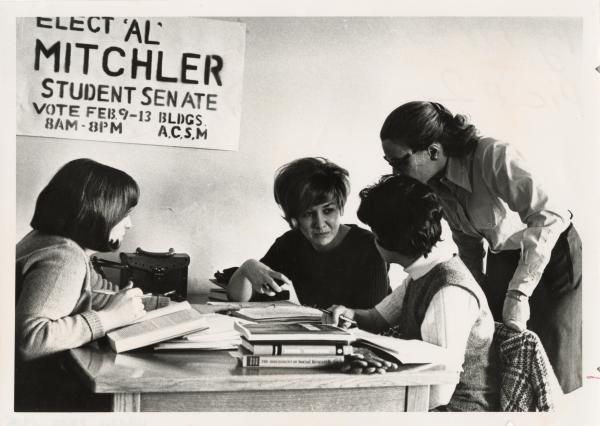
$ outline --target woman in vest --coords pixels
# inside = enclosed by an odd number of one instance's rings
[[[454,368],[463,370],[458,385],[432,386],[429,409],[448,411],[496,411],[498,404],[498,373],[495,352],[492,345],[494,323],[483,292],[459,257],[435,246],[441,239],[441,226],[442,210],[436,196],[425,185],[407,176],[384,177],[381,182],[361,192],[361,202],[358,212],[359,219],[370,226],[376,237],[376,244],[385,261],[401,265],[408,276],[391,294],[372,309],[356,310],[341,306],[333,306],[329,309],[332,313],[324,317],[326,323],[337,324],[341,315],[356,320],[359,327],[375,332],[382,332],[394,326],[394,334],[405,339],[417,339],[447,348],[448,364]]]

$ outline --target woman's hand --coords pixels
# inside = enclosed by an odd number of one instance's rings
[[[130,282],[128,286],[121,290],[110,298],[103,310],[97,311],[105,331],[109,331],[116,328],[127,325],[142,317],[145,313],[144,306],[142,300],[143,293],[141,289],[132,287],[134,283]]]
[[[324,312],[322,316],[322,323],[337,326],[344,328],[349,328],[352,323],[347,320],[354,320],[356,313],[355,311],[351,309],[341,305],[333,305]]]
[[[105,290],[114,292],[118,292],[120,290],[119,286],[98,275],[98,280],[96,283],[92,283],[92,309],[99,311],[105,308],[106,305],[110,300],[112,296],[110,295],[99,292],[95,292],[94,290]]]
[[[388,371],[394,371],[399,369],[398,364],[385,360],[372,354],[364,355],[360,353],[346,356],[344,363],[340,369],[341,372],[352,374],[382,374]]]
[[[241,269],[244,275],[250,282],[254,292],[271,296],[282,291],[281,285],[286,284],[292,286],[292,282],[286,276],[279,272],[273,270],[265,264],[253,259],[249,259],[241,265],[240,269]],[[283,281],[283,284],[279,284],[275,280]]]
[[[146,312],[162,308],[168,306],[170,303],[170,298],[166,296],[160,295],[153,295],[151,296],[146,296],[142,298],[143,307]]]
[[[530,310],[528,298],[526,295],[516,290],[508,290],[504,302],[502,315],[504,324],[508,327],[520,332],[524,331],[528,327],[525,327],[530,316]]]

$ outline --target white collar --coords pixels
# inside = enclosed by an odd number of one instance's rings
[[[434,246],[431,252],[426,256],[428,257],[421,256],[410,265],[403,269],[409,275],[412,280],[417,280],[425,275],[437,265],[449,260],[454,256],[452,253],[438,247]]]

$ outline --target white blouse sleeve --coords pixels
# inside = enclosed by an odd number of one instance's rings
[[[461,367],[464,361],[466,347],[468,338],[473,325],[479,314],[479,306],[475,297],[465,289],[457,286],[445,286],[433,296],[421,326],[421,334],[423,341],[447,348],[451,364]],[[430,408],[446,404],[450,401],[456,385],[440,385],[431,387]]]

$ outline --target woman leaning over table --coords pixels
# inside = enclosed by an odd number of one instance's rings
[[[15,386],[15,411],[45,411],[82,409],[81,404],[95,403],[91,398],[84,398],[84,390],[78,388],[77,382],[64,370],[64,351],[100,338],[108,331],[133,322],[144,314],[141,289],[135,288],[120,289],[96,273],[89,260],[90,253],[117,249],[131,223],[130,214],[138,202],[139,190],[136,182],[127,174],[119,170],[88,159],[77,159],[66,164],[60,169],[38,196],[31,225],[33,229],[16,245]],[[119,291],[113,296],[92,294],[95,289]],[[98,409],[97,404],[86,408]]]
[[[396,174],[405,174],[425,183],[438,195],[461,257],[484,290],[494,318],[517,330],[528,327],[539,335],[564,392],[569,392],[581,386],[581,241],[571,222],[571,213],[555,200],[532,173],[518,153],[508,144],[489,138],[480,137],[475,127],[462,115],[454,115],[441,104],[432,102],[409,102],[390,112],[381,129],[380,136],[385,157]],[[487,261],[484,240],[488,244]]]
[[[373,309],[362,310],[336,305],[329,308],[330,314],[323,317],[324,323],[337,324],[341,315],[357,321],[359,327],[375,332],[385,331],[393,327],[394,335],[407,339],[416,339],[447,348],[449,367],[463,370],[458,385],[432,386],[430,398],[430,408],[442,411],[492,411],[498,409],[498,393],[497,358],[493,349],[494,322],[483,292],[459,257],[437,247],[441,234],[442,209],[436,195],[425,185],[407,176],[387,176],[374,186],[361,191],[361,202],[358,212],[359,219],[370,226],[375,235],[378,249],[386,262],[400,264],[409,277]]]
[[[281,282],[293,285],[301,304],[325,308],[334,303],[342,303],[354,308],[370,308],[385,297],[390,291],[387,275],[387,266],[378,253],[371,232],[354,225],[342,224],[340,220],[349,191],[348,171],[323,158],[308,157],[295,160],[281,167],[277,172],[274,185],[274,195],[291,229],[278,238],[260,261],[252,259],[245,261],[232,277],[228,286],[229,297],[233,300],[249,301],[253,292],[271,294],[281,291]]]

